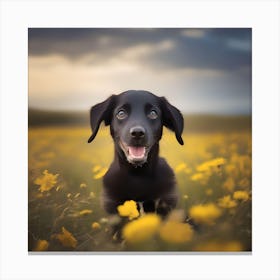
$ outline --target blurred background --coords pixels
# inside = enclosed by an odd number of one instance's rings
[[[195,116],[202,115],[231,115],[247,116],[251,115],[251,29],[245,28],[186,29],[182,28],[137,29],[130,28],[30,28],[28,32],[29,50],[29,124],[60,123],[86,123],[88,116],[88,112],[91,106],[102,101],[112,94],[117,94],[130,89],[141,89],[150,91],[159,96],[164,96],[184,114]]]

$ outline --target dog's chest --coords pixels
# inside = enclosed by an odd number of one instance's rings
[[[130,200],[132,199],[138,201],[149,199],[155,199],[159,197],[164,193],[173,187],[172,180],[162,180],[162,177],[157,174],[146,175],[140,174],[137,175],[133,174],[127,173],[125,174],[119,174],[115,176],[115,180],[109,182],[105,180],[104,182],[104,186],[108,193],[113,197],[119,200]]]
[[[118,190],[118,194],[122,196],[126,199],[126,196],[127,198],[127,199],[144,200],[148,197],[151,198],[155,198],[157,197],[159,192],[160,192],[160,183],[158,179],[154,177],[153,178],[146,176],[132,176],[128,175],[124,177],[122,181],[120,181],[117,187],[119,191]],[[129,195],[130,197],[127,197]]]

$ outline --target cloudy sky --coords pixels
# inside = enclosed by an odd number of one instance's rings
[[[192,29],[173,28],[167,29],[122,29],[46,28],[31,28],[28,33],[29,55],[29,107],[50,110],[87,110],[94,104],[102,101],[112,94],[117,94],[130,89],[142,89],[150,91],[160,96],[166,96],[169,101],[185,113],[244,114],[251,114],[251,29],[242,28]]]

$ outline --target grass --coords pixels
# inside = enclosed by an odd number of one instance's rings
[[[165,129],[160,145],[160,155],[165,157],[175,172],[180,194],[178,206],[166,222],[151,216],[131,219],[127,217],[108,216],[101,207],[100,198],[102,187],[102,178],[113,158],[113,143],[107,127],[102,127],[92,144],[87,144],[87,140],[90,135],[90,129],[82,126],[29,126],[29,175],[28,190],[29,194],[28,209],[28,243],[29,251],[193,251],[251,251],[251,130],[240,119],[233,124],[223,126],[227,129],[197,130],[187,130],[183,137],[186,145],[181,146],[177,143],[173,133]],[[192,216],[199,226],[198,230],[194,230],[181,220],[184,215]],[[111,232],[116,224],[124,225],[123,238],[119,238]],[[130,236],[124,232],[133,232]]]

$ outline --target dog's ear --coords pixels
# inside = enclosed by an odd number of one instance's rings
[[[115,102],[116,96],[117,95],[112,95],[107,99],[103,102],[97,104],[91,108],[90,113],[90,121],[92,132],[92,134],[88,140],[88,143],[92,142],[94,139],[98,131],[100,125],[103,120],[105,124],[105,125],[109,125],[111,121],[111,117]]]
[[[185,145],[181,136],[183,131],[184,125],[184,120],[182,115],[180,111],[175,107],[168,102],[165,97],[160,97],[160,102],[161,106],[162,116],[163,125],[175,132],[176,138],[178,142],[182,145]]]

